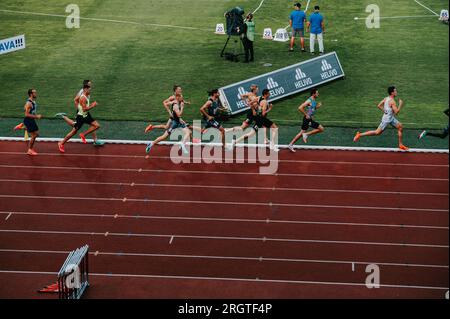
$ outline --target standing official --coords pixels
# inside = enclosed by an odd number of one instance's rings
[[[255,24],[253,21],[253,14],[249,13],[246,18],[244,25],[243,36],[243,42],[245,53],[245,63],[252,62],[254,61],[254,48],[253,44],[255,39]]]
[[[315,54],[315,42],[317,38],[319,45],[319,53],[321,56],[324,52],[323,33],[325,32],[324,19],[320,12],[320,7],[315,5],[314,9],[314,13],[312,13],[307,24],[307,32],[311,31],[310,32],[310,50],[311,54]]]
[[[296,37],[300,37],[301,50],[303,52],[307,51],[305,49],[304,28],[306,21],[306,16],[305,12],[301,9],[301,4],[297,2],[294,6],[295,10],[291,13],[290,18],[290,26],[292,29],[292,35],[290,45],[290,51],[293,52],[293,48],[295,43],[295,39]]]

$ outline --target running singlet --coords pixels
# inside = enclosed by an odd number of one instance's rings
[[[261,96],[258,101],[258,103],[256,107],[255,106],[256,115],[258,116],[262,116],[262,111],[261,102],[265,99]]]
[[[175,111],[174,110],[174,106],[177,105],[178,105],[180,112],[181,110],[181,105],[177,102],[175,101],[172,105],[171,109],[172,117],[175,122],[180,122],[180,116],[179,118]]]
[[[316,111],[317,104],[316,100],[310,98],[307,100],[311,103],[307,108],[306,113],[307,113],[309,117],[313,117]]]
[[[29,112],[30,114],[35,115],[36,115],[37,111],[37,106],[36,102],[30,99],[28,99],[27,102],[28,104],[28,102],[31,103],[32,106]]]
[[[77,107],[78,108],[78,112],[77,114],[85,118],[86,117],[88,116],[88,111],[84,111],[80,102]],[[89,96],[88,98],[86,95],[82,94],[80,97],[80,101],[82,97],[85,97],[86,99],[86,105],[89,106],[90,104]]]
[[[387,97],[385,100],[384,105],[384,117],[387,119],[393,118],[394,116],[394,112],[391,106],[390,105],[391,97]]]
[[[208,100],[212,102],[210,106],[208,107],[207,112],[209,116],[215,117],[217,114],[219,107],[219,102],[218,100],[214,100],[210,98],[210,99]]]

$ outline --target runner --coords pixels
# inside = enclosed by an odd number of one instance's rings
[[[90,80],[84,80],[83,83],[83,87],[76,95],[74,99],[74,103],[76,111],[75,115],[75,119],[77,117],[79,101],[82,94],[83,94],[84,86],[88,85],[92,88],[92,81]],[[74,127],[74,126],[76,122],[72,120],[68,117],[66,113],[58,113],[54,115],[56,116],[55,117],[63,119],[69,126]],[[92,134],[93,140],[93,145],[96,146],[101,146],[105,144],[104,142],[97,139],[96,131],[95,130]]]
[[[222,146],[225,147],[225,130],[222,125],[217,119],[218,113],[220,106],[219,98],[220,94],[217,88],[208,93],[210,97],[207,102],[200,108],[200,112],[203,116],[203,119],[205,123],[204,131],[210,128],[214,128],[220,131],[222,136]]]
[[[425,136],[429,136],[436,137],[443,139],[447,137],[449,134],[449,124],[447,124],[447,127],[443,129],[444,130],[440,133],[437,133],[429,132],[425,130],[419,135],[419,139],[423,139]],[[449,115],[449,109],[447,108],[444,112],[448,117]]]
[[[182,90],[181,86],[177,85],[173,85],[173,95],[169,96],[166,100],[163,101],[163,105],[166,110],[169,114],[169,118],[166,124],[156,125],[152,125],[151,123],[146,127],[145,132],[146,134],[154,129],[162,129],[167,130],[170,128],[172,120],[172,116],[171,107],[174,102],[176,99],[176,95],[178,94],[182,95]],[[183,100],[184,104],[190,104],[190,103]]]
[[[242,94],[240,95],[241,99],[245,101],[246,103],[250,108],[247,113],[247,117],[244,121],[241,126],[237,126],[229,129],[224,130],[227,132],[231,131],[235,131],[237,129],[244,130],[247,128],[252,125],[252,124],[255,120],[255,115],[256,113],[255,108],[256,108],[258,104],[259,98],[257,95],[259,90],[258,86],[254,84],[250,88],[250,92],[248,93]]]
[[[259,99],[259,103],[255,108],[255,123],[252,127],[252,131],[242,136],[235,141],[232,142],[229,148],[231,151],[234,147],[234,146],[247,139],[253,136],[257,133],[260,128],[270,128],[272,133],[272,139],[270,143],[270,149],[278,153],[278,149],[274,142],[276,139],[278,127],[269,119],[268,120],[267,115],[274,106],[267,101],[270,97],[270,91],[267,89],[263,89],[262,95]]]
[[[396,87],[392,86],[388,88],[388,92],[389,96],[382,100],[377,106],[380,110],[384,112],[381,123],[377,129],[373,131],[369,131],[364,133],[357,132],[354,138],[354,142],[357,142],[361,137],[368,136],[377,136],[382,134],[389,124],[394,127],[398,129],[398,136],[399,148],[404,151],[407,151],[409,148],[403,145],[403,125],[396,119],[395,115],[399,114],[403,106],[403,102],[400,98],[398,108],[394,98],[398,96],[398,94]]]
[[[35,141],[39,135],[39,129],[35,120],[37,119],[41,119],[43,115],[37,114],[37,103],[36,105],[37,91],[34,89],[28,89],[28,99],[24,107],[25,115],[23,122],[24,126],[25,126],[27,131],[30,135],[30,139],[28,145],[28,149],[27,154],[31,156],[37,155],[37,152],[33,149]]]
[[[319,123],[314,120],[314,116],[317,110],[321,107],[321,103],[317,103],[316,99],[319,97],[319,93],[318,89],[315,88],[311,90],[310,98],[309,98],[299,107],[299,111],[304,115],[300,133],[296,135],[289,145],[288,147],[290,151],[295,153],[294,145],[302,136],[304,143],[307,143],[309,136],[324,132],[324,127]],[[309,132],[306,131],[312,126],[313,130]]]
[[[184,105],[183,96],[180,94],[175,94],[175,101],[171,102],[171,107],[169,110],[171,114],[171,125],[169,129],[162,135],[155,140],[148,143],[146,149],[146,153],[150,153],[151,149],[162,141],[167,139],[175,129],[181,128],[185,134],[181,143],[181,147],[184,154],[190,153],[186,150],[185,144],[189,138],[191,133],[186,124],[181,118],[183,114],[184,109]]]
[[[91,86],[87,83],[83,88],[83,92],[79,99],[77,116],[72,129],[66,136],[63,141],[58,143],[58,148],[61,153],[65,153],[64,144],[78,132],[85,123],[90,125],[89,129],[83,133],[79,133],[83,143],[86,144],[86,136],[94,132],[100,128],[99,123],[94,119],[92,117],[89,111],[97,106],[97,102],[90,103],[90,98]]]

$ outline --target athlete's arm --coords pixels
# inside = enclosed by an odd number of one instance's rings
[[[25,117],[31,118],[34,119],[38,119],[42,118],[42,115],[34,115],[30,113],[31,107],[32,109],[32,104],[29,102],[27,102],[24,107],[25,111]]]
[[[211,106],[212,102],[208,100],[200,109],[201,114],[205,116],[208,120],[213,120],[214,118],[208,114],[206,110],[207,110],[207,108]]]
[[[383,106],[385,102],[385,99],[383,99],[377,106],[384,114],[384,107]]]
[[[305,112],[305,108],[311,104],[309,103],[311,102],[308,101],[304,102],[301,106],[300,104],[299,110],[302,114],[303,113],[306,118],[309,119],[309,115]]]
[[[163,105],[166,110],[169,114],[170,117],[172,117],[172,113],[171,112],[170,107],[173,103],[175,99],[175,98],[176,97],[172,96],[163,101]]]
[[[261,103],[262,109],[262,115],[264,116],[268,115],[267,114],[270,110],[268,104],[269,103],[265,100]]]
[[[87,101],[86,97],[81,97],[79,102],[82,107],[83,111],[86,112],[92,109],[97,106],[97,102],[93,102],[92,104],[88,105],[87,106]]]
[[[74,99],[75,108],[77,108],[79,104],[80,97],[80,93],[79,95],[78,93]]]
[[[176,114],[178,118],[182,118],[181,117],[183,113],[183,106],[181,106],[177,104],[175,104],[173,110],[175,114]]]
[[[397,105],[395,101],[393,99],[390,104],[390,105],[392,109],[396,115],[400,112],[400,107],[397,107]],[[400,102],[400,106],[401,105],[404,103]]]

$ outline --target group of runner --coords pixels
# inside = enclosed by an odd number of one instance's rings
[[[64,144],[74,136],[82,127],[85,123],[90,126],[85,132],[78,134],[84,144],[87,144],[86,136],[92,133],[93,145],[98,146],[104,145],[104,142],[97,139],[96,131],[100,128],[99,124],[91,115],[89,111],[98,106],[97,102],[90,103],[90,95],[92,87],[92,80],[84,80],[82,89],[77,93],[74,99],[75,111],[76,109],[75,120],[71,120],[66,113],[58,113],[54,115],[62,119],[73,129],[66,135],[62,141],[58,143],[58,148],[61,153],[65,153]],[[25,114],[23,122],[15,126],[14,130],[26,129],[30,136],[28,147],[27,154],[33,156],[37,155],[37,153],[34,149],[34,146],[36,139],[39,135],[39,129],[36,120],[42,118],[42,115],[37,113],[37,93],[36,89],[28,89],[28,98],[24,107]]]
[[[168,120],[166,124],[158,125],[149,124],[145,129],[145,134],[155,129],[161,129],[165,132],[153,141],[149,142],[146,147],[146,153],[150,153],[154,146],[167,139],[178,128],[182,133],[181,148],[184,154],[189,154],[186,144],[190,139],[194,130],[202,133],[211,128],[216,129],[221,134],[223,147],[226,147],[225,137],[228,132],[236,133],[250,128],[250,130],[229,144],[228,149],[232,150],[236,145],[256,135],[260,129],[264,129],[265,144],[269,144],[271,150],[278,152],[278,148],[275,142],[278,134],[278,126],[267,117],[273,106],[269,101],[271,92],[265,88],[259,97],[258,85],[252,85],[249,92],[239,95],[248,107],[247,116],[242,125],[228,129],[224,128],[219,118],[220,102],[220,93],[218,89],[211,90],[208,94],[208,99],[199,110],[203,118],[203,128],[190,125],[183,119],[185,105],[190,105],[189,101],[184,100],[182,88],[176,84],[173,88],[173,94],[163,101],[163,105],[168,114]],[[90,111],[97,106],[97,102],[90,103],[90,96],[92,88],[92,81],[84,80],[82,89],[75,95],[74,104],[76,109],[75,120],[70,119],[66,113],[59,113],[54,116],[61,118],[71,127],[70,131],[58,145],[59,152],[65,153],[64,144],[78,133],[84,124],[90,125],[88,129],[79,135],[83,143],[87,143],[86,135],[92,134],[93,145],[100,146],[105,143],[97,139],[96,131],[100,128],[99,123],[91,116]],[[378,104],[378,108],[384,113],[380,124],[376,130],[369,131],[362,133],[358,131],[352,141],[357,142],[363,137],[381,135],[389,125],[397,129],[399,148],[404,151],[410,149],[403,144],[403,126],[396,117],[402,110],[404,103],[400,98],[397,106],[398,91],[396,87],[391,86],[387,89],[389,95]],[[302,117],[300,132],[295,136],[287,148],[292,152],[296,152],[294,145],[301,138],[305,144],[310,136],[324,132],[325,128],[315,120],[315,113],[323,105],[317,101],[319,94],[318,88],[313,88],[308,99],[299,106],[298,110]],[[37,113],[37,93],[36,89],[29,89],[28,98],[24,107],[25,115],[23,122],[17,125],[13,130],[26,129],[30,135],[27,154],[32,156],[37,155],[34,146],[36,139],[39,135],[39,129],[35,121],[43,117]],[[442,134],[429,133],[425,131],[420,134],[419,139],[427,135],[445,138],[448,134],[448,125]],[[271,140],[266,139],[267,130],[271,131]],[[194,139],[194,144],[200,141]]]

